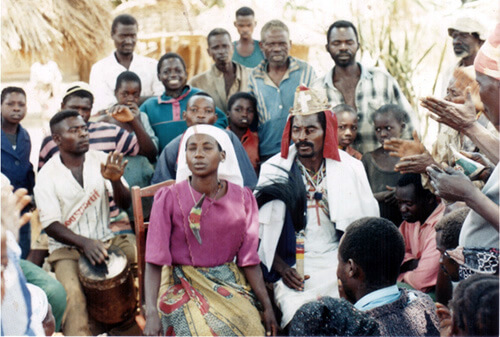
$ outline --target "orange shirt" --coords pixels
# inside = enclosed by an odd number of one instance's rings
[[[242,144],[256,172],[260,163],[259,148],[259,138],[257,132],[253,132],[249,129],[247,129],[246,133],[242,136],[241,141]],[[227,127],[227,130],[230,130],[230,127]]]

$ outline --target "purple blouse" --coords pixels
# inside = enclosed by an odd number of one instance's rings
[[[150,218],[146,244],[146,262],[158,265],[189,265],[199,267],[212,267],[233,261],[236,256],[237,265],[241,267],[255,265],[260,262],[257,251],[259,228],[257,203],[251,191],[248,187],[243,188],[229,182],[226,195],[215,201],[207,197],[203,203],[200,226],[201,246],[197,241],[189,226],[188,219],[189,214],[195,203],[191,194],[188,179],[177,184],[165,187],[158,191],[155,196]],[[194,198],[198,201],[202,195],[192,188]]]

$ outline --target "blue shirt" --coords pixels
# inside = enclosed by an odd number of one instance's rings
[[[393,285],[372,292],[364,296],[353,305],[358,309],[362,311],[366,311],[383,305],[391,303],[395,301],[400,298],[401,294],[400,290],[398,289],[397,285]]]
[[[233,41],[234,51],[232,61],[236,62],[246,67],[250,68],[254,68],[260,64],[265,58],[265,57],[261,50],[259,45],[259,41],[253,39],[254,43],[254,49],[251,55],[245,57],[238,54],[237,49],[237,41]]]
[[[140,110],[147,115],[151,126],[159,140],[159,150],[161,151],[168,143],[187,129],[187,125],[182,115],[187,107],[187,103],[192,96],[202,91],[201,89],[191,87],[187,85],[183,90],[180,96],[176,98],[169,96],[164,92],[162,96],[156,97],[152,97],[147,100],[140,106]],[[218,119],[214,125],[223,129],[227,127],[228,123],[226,115],[217,107],[216,112]]]
[[[288,61],[289,62],[288,69],[278,86],[271,80],[267,73],[268,64],[266,60],[262,61],[253,71],[249,79],[249,90],[257,98],[257,104],[259,121],[258,132],[260,142],[259,149],[261,156],[271,156],[281,151],[281,139],[290,109],[293,105],[295,91],[298,86],[303,84],[309,87],[316,78],[316,74],[311,66],[305,62],[289,56]]]
[[[1,134],[1,171],[10,181],[15,190],[19,188],[26,188],[29,194],[33,194],[34,180],[34,175],[33,166],[30,161],[31,143],[29,133],[19,124],[16,136],[16,146],[15,150],[2,129]]]

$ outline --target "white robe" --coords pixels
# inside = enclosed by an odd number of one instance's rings
[[[379,216],[379,206],[372,192],[362,163],[341,150],[339,150],[341,161],[326,159],[326,182],[329,208],[331,221],[337,230],[345,231],[348,225],[357,219],[368,216]],[[299,292],[289,288],[280,280],[275,283],[275,300],[283,313],[282,322],[282,327],[286,326],[293,317],[294,313],[300,306],[321,296],[329,296],[338,297],[336,270],[337,262],[337,247],[322,254],[308,252],[306,243],[305,260],[305,274],[312,277],[305,282],[304,291]],[[286,207],[282,201],[274,200],[262,206],[259,211],[260,235],[259,257],[269,271],[272,265],[279,238],[283,229]],[[275,155],[262,165],[258,183],[258,187],[265,185],[278,177],[287,177],[286,174],[291,168],[295,159],[296,151],[295,145],[290,145],[288,159],[283,159],[280,154]],[[308,215],[308,225],[312,218]]]

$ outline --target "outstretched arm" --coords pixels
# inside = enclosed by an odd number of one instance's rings
[[[499,221],[500,213],[499,206],[473,185],[469,178],[459,171],[448,168],[445,171],[434,165],[427,168],[427,172],[432,180],[431,183],[436,190],[436,194],[445,199],[451,201],[463,201],[489,223],[499,232],[500,219]]]

